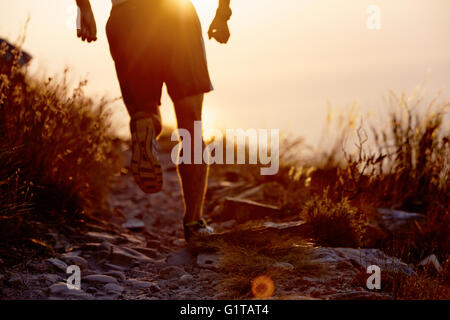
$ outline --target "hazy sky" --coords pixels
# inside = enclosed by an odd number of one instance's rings
[[[305,136],[312,144],[317,140],[326,117],[328,103],[337,108],[343,108],[358,99],[364,110],[378,112],[385,108],[382,99],[390,89],[409,92],[425,80],[430,96],[441,88],[445,97],[449,96],[450,80],[450,0],[232,0],[233,15],[230,25],[232,36],[228,45],[224,46],[205,39],[211,75],[216,90],[206,96],[204,114],[207,126],[223,128],[279,128],[283,131]],[[68,65],[75,79],[85,76],[90,80],[88,94],[121,96],[110,56],[104,29],[111,5],[109,0],[91,0],[98,24],[99,41],[89,45],[78,40],[73,29],[74,17],[74,0],[0,0],[0,36],[15,41],[29,14],[31,18],[24,47],[34,56],[32,70],[50,74],[59,73]],[[205,34],[214,13],[217,0],[193,0],[202,21]],[[369,30],[366,25],[368,5],[378,5],[381,9],[381,30]],[[121,102],[114,107],[116,125],[123,132],[128,131],[126,111]],[[162,107],[163,119],[166,124],[174,124],[172,105],[165,93]]]

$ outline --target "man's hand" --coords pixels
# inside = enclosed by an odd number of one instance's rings
[[[87,41],[89,43],[97,40],[97,30],[94,15],[90,6],[80,6],[79,15],[80,15],[78,19],[79,23],[77,27],[77,37],[83,41]]]
[[[216,15],[216,16],[212,22],[208,32],[209,39],[213,38],[217,40],[218,42],[223,44],[227,43],[230,37],[230,32],[228,26],[227,20],[223,18]]]

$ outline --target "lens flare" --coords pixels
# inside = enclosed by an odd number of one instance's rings
[[[269,277],[264,275],[256,277],[252,280],[251,287],[252,292],[255,298],[268,298],[274,295],[275,287],[273,280]]]

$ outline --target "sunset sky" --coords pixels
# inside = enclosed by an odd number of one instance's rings
[[[430,97],[441,88],[445,98],[450,92],[450,0],[351,0],[347,1],[327,0],[232,0],[233,17],[229,23],[232,35],[229,44],[224,46],[207,39],[206,32],[217,5],[217,0],[194,0],[203,26],[211,75],[216,90],[206,96],[204,114],[207,127],[226,128],[280,128],[282,132],[305,136],[313,145],[318,139],[325,121],[328,104],[340,110],[358,100],[364,111],[380,112],[386,108],[382,99],[390,90],[411,92],[418,85],[424,82]],[[29,14],[31,18],[24,47],[35,57],[30,71],[50,75],[61,72],[68,65],[75,80],[86,76],[89,80],[88,93],[92,95],[118,97],[120,93],[104,30],[111,5],[109,0],[91,0],[98,25],[98,41],[94,44],[83,43],[76,38],[74,27],[74,0],[0,0],[0,36],[14,42],[22,29]],[[381,9],[381,30],[369,30],[366,26],[366,10],[369,5],[378,5]],[[123,135],[128,129],[125,107],[119,101],[114,107],[115,125]],[[162,111],[165,124],[174,125],[175,120],[170,99],[164,94]]]

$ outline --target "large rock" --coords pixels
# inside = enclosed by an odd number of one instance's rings
[[[407,232],[413,224],[417,221],[421,221],[425,219],[424,215],[417,213],[412,213],[398,210],[379,208],[378,212],[381,216],[381,226],[385,229],[392,233],[400,233]]]
[[[415,273],[414,269],[397,258],[388,256],[378,249],[365,249],[343,248],[334,248],[323,247],[315,249],[312,253],[311,260],[317,264],[322,264],[328,266],[338,274],[340,272],[356,275],[361,272],[361,269],[366,270],[369,265],[376,265],[380,267],[382,272],[384,271],[391,272],[401,272],[409,276]]]

